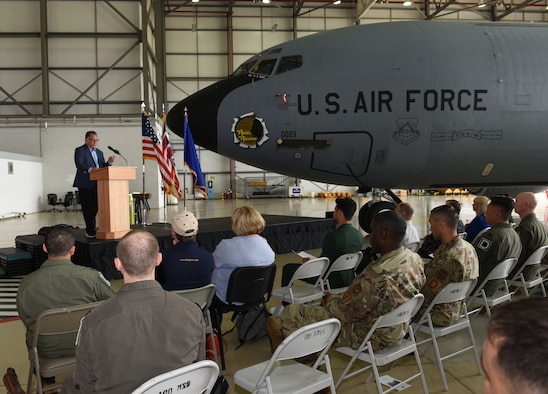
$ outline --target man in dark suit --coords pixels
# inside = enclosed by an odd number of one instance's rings
[[[89,174],[96,169],[111,165],[115,159],[113,155],[106,162],[102,151],[96,148],[97,143],[99,140],[95,131],[88,131],[85,135],[85,144],[75,149],[74,159],[77,170],[73,186],[78,188],[81,206],[86,226],[86,236],[89,238],[94,238],[96,233],[96,215],[98,211],[97,192],[97,182],[90,180]]]

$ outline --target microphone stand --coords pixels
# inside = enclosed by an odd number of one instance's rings
[[[126,166],[129,166],[127,159],[120,153],[118,153],[119,156],[123,158],[126,164]]]

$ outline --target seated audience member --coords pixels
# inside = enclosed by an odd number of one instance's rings
[[[325,294],[320,305],[289,305],[284,308],[280,317],[271,317],[267,319],[266,327],[271,343],[273,351],[284,338],[302,326],[333,317],[338,318],[341,322],[341,330],[336,341],[336,346],[349,346],[355,349],[359,346],[378,317],[389,312],[418,294],[425,281],[422,259],[415,253],[403,247],[402,243],[406,230],[406,224],[402,216],[394,211],[387,211],[377,214],[373,219],[371,225],[371,248],[382,256],[379,259],[370,263],[363,272],[358,275],[344,293],[333,295]],[[401,326],[379,329],[372,339],[375,349],[400,343],[404,332]]]
[[[516,201],[514,209],[516,213],[520,216],[521,221],[515,229],[519,236],[522,246],[522,250],[516,265],[508,277],[513,278],[525,262],[534,251],[543,246],[548,244],[548,238],[544,226],[537,218],[534,212],[537,205],[537,201],[535,195],[529,192],[522,192],[516,197]],[[523,272],[525,279],[528,280],[532,279],[536,274],[538,267],[527,267]]]
[[[479,275],[476,290],[492,270],[501,262],[509,258],[518,258],[522,248],[519,237],[508,220],[514,207],[514,202],[511,198],[504,196],[493,196],[485,214],[487,222],[492,227],[478,237],[473,243],[475,249],[478,256],[479,264]],[[497,288],[502,284],[500,280],[488,282],[484,288],[487,295],[492,295]]]
[[[18,313],[27,329],[26,334],[26,342],[29,349],[32,343],[33,332],[37,317],[43,312],[49,309],[60,308],[95,302],[107,299],[114,294],[109,283],[101,273],[92,268],[76,265],[70,261],[75,251],[75,242],[73,229],[65,226],[54,226],[46,233],[43,249],[48,254],[48,258],[37,271],[31,273],[22,279],[18,291],[16,300]],[[40,354],[44,357],[56,357],[75,356],[75,334],[68,334],[64,336],[55,336],[50,338],[40,337],[39,348]]]
[[[456,210],[447,204],[435,208],[431,211],[429,221],[434,239],[439,240],[443,243],[434,253],[434,259],[425,267],[426,282],[421,291],[425,298],[423,305],[414,320],[419,320],[435,297],[446,284],[470,280],[478,278],[478,258],[474,247],[459,236],[457,232],[458,214]],[[460,318],[463,300],[459,302],[438,305],[431,310],[432,320],[435,325],[442,326],[450,325]]]
[[[483,394],[513,394],[517,393],[540,394],[545,393],[548,386],[548,375],[546,371],[545,362],[548,357],[548,299],[541,297],[533,297],[503,304],[494,309],[487,328],[487,338],[483,344],[482,365],[484,375]]]
[[[435,239],[432,233],[425,236],[422,244],[420,248],[417,252],[421,257],[426,258],[431,258],[432,253],[440,247],[442,243],[440,239]],[[446,201],[446,205],[450,206],[457,212],[457,218],[460,214],[461,208],[461,204],[455,200],[451,199]],[[457,222],[457,233],[459,234],[464,232],[464,225],[460,217]]]
[[[331,265],[339,257],[345,254],[350,253],[358,252],[362,249],[363,237],[360,231],[351,225],[351,221],[357,208],[356,202],[351,198],[337,198],[335,207],[333,213],[333,219],[336,224],[336,229],[327,233],[324,238],[320,257],[327,257]],[[335,272],[329,276],[330,287],[334,288],[345,287],[351,283],[355,276],[353,270]],[[283,266],[281,286],[287,286],[300,263],[290,263]]]
[[[414,212],[414,210],[410,204],[406,202],[401,202],[395,208],[396,212],[400,213],[406,222],[407,228],[405,236],[403,241],[403,245],[406,246],[413,243],[420,242],[420,238],[417,230],[412,223],[412,219]]]
[[[216,287],[216,296],[214,299],[214,303],[219,301],[226,304],[226,295],[231,274],[237,267],[260,266],[265,266],[273,264],[275,259],[275,254],[265,238],[259,235],[265,229],[265,220],[257,210],[250,206],[242,206],[234,210],[232,214],[232,229],[236,236],[232,238],[222,240],[217,246],[213,254],[215,265],[212,278],[212,282]]]
[[[484,196],[476,196],[473,201],[472,207],[476,214],[475,218],[471,222],[465,226],[465,230],[467,234],[465,240],[472,243],[476,237],[482,230],[490,228],[490,225],[487,223],[485,215],[486,210],[489,203],[489,199]]]
[[[205,330],[202,312],[198,306],[177,294],[166,291],[154,279],[155,267],[161,263],[162,258],[156,238],[151,234],[142,230],[134,230],[124,236],[117,244],[116,251],[115,266],[123,275],[124,284],[117,294],[90,312],[82,322],[76,354],[76,370],[74,376],[66,381],[63,387],[63,393],[130,393],[147,380],[157,375],[205,359]]]
[[[188,211],[184,211],[174,215],[171,220],[172,235],[174,246],[162,252],[162,262],[157,268],[158,280],[164,289],[170,291],[197,288],[210,284],[214,265],[213,255],[209,252],[200,248],[196,240],[198,229],[198,221],[192,212]]]

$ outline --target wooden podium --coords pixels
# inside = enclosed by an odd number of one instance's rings
[[[120,238],[130,231],[129,202],[129,186],[128,181],[136,178],[136,167],[109,166],[90,172],[90,179],[97,181],[98,212],[99,228],[96,234],[96,239],[115,239]]]

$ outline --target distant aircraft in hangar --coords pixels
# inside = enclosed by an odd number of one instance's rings
[[[182,137],[184,109],[188,108],[191,127],[196,144],[225,156],[277,173],[327,183],[388,190],[393,189],[464,187],[485,194],[507,191],[514,194],[522,190],[542,191],[548,183],[547,159],[548,133],[548,24],[467,23],[461,22],[416,21],[384,23],[356,26],[319,33],[275,46],[249,59],[230,76],[184,99],[169,112],[167,120],[170,128]],[[360,217],[369,216],[387,203],[380,202],[360,213]]]

